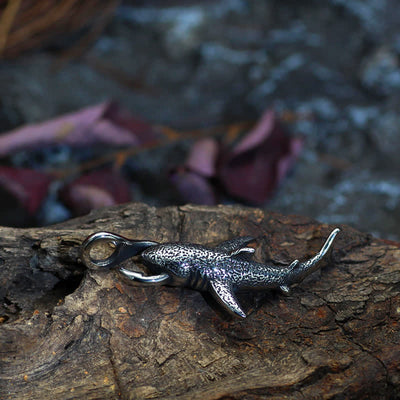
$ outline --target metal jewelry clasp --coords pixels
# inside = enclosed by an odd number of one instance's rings
[[[147,248],[158,244],[157,242],[142,240],[133,240],[108,232],[102,231],[93,234],[86,238],[81,247],[81,260],[89,269],[106,268],[113,268],[124,261],[137,255]],[[156,284],[163,283],[169,278],[169,274],[164,274],[149,276],[147,276],[139,272],[131,271],[120,267],[120,271],[125,275],[131,279],[142,283],[151,284]],[[94,246],[101,244],[99,243],[109,244],[113,249],[112,253],[105,258],[101,258],[99,259],[92,257],[91,252]]]

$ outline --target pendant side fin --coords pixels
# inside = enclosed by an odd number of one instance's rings
[[[240,306],[237,299],[232,290],[232,286],[225,282],[217,280],[210,281],[211,292],[216,300],[228,311],[237,315],[243,318],[247,318],[245,313]]]

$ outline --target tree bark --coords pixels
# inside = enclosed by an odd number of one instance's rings
[[[132,285],[113,270],[87,270],[79,261],[79,246],[87,235],[100,230],[108,230],[135,239],[148,239],[160,242],[181,241],[213,245],[239,235],[257,236],[256,255],[257,260],[286,264],[297,258],[304,260],[316,254],[334,226],[323,225],[304,217],[285,216],[256,209],[224,206],[214,207],[193,206],[153,208],[140,203],[95,211],[84,217],[50,227],[29,229],[0,228],[0,399],[141,399],[145,398],[228,399],[399,398],[400,388],[400,249],[398,244],[381,241],[344,225],[335,241],[331,255],[321,262],[322,268],[293,289],[288,296],[276,291],[241,294],[239,299],[250,316],[242,320],[226,314],[210,297],[189,289]]]

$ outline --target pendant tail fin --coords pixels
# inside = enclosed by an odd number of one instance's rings
[[[301,282],[303,279],[319,268],[318,262],[324,257],[330,248],[337,234],[339,233],[340,229],[336,227],[331,233],[327,239],[319,252],[312,258],[304,262],[299,262],[293,266],[289,266],[289,272],[288,272],[290,284]]]

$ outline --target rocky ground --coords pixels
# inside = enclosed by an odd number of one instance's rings
[[[14,60],[2,61],[0,65],[0,132],[23,124],[40,121],[112,98],[117,100],[135,114],[148,121],[181,129],[190,129],[239,121],[256,120],[265,109],[274,108],[285,122],[291,134],[305,138],[304,149],[292,173],[283,183],[274,198],[264,207],[286,213],[304,214],[332,224],[346,223],[379,236],[396,240],[400,240],[400,113],[400,0],[338,0],[290,2],[243,0],[182,1],[166,2],[159,1],[123,3],[117,10],[114,18],[98,40],[81,58],[60,66],[58,54],[52,48],[24,55]],[[157,172],[162,164],[165,151],[160,155],[150,153],[145,156],[159,160],[148,164],[149,174]],[[149,199],[144,194],[137,199],[160,205],[156,197]]]

